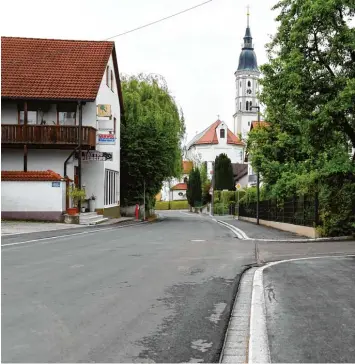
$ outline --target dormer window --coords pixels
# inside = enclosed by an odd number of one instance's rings
[[[220,138],[225,138],[225,129],[220,129]]]

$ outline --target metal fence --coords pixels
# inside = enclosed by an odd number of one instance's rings
[[[312,227],[318,224],[319,219],[318,212],[318,200],[317,196],[304,196],[298,197],[293,197],[282,201],[272,200],[260,201],[259,206],[259,218],[263,220],[281,222]],[[242,204],[240,205],[239,214],[245,217],[256,218],[257,203]]]

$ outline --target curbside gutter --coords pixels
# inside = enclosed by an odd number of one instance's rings
[[[242,240],[263,241],[267,242],[290,243],[300,243],[319,242],[323,242],[344,241],[348,241],[355,240],[355,238],[351,236],[335,237],[313,238],[287,239],[268,239],[252,238],[246,235],[246,233],[242,230],[233,225],[226,223],[225,221],[213,219],[216,222],[224,226],[234,232],[237,238]]]

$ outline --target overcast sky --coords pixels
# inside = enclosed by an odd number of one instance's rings
[[[177,103],[184,110],[187,127],[188,140],[214,122],[219,114],[221,119],[233,130],[233,120],[235,92],[234,73],[236,69],[246,26],[247,5],[250,4],[250,23],[259,65],[266,62],[265,45],[276,31],[275,12],[270,10],[277,0],[214,0],[205,5],[165,21],[123,36],[115,38],[119,69],[122,74],[157,73],[164,77]],[[46,0],[2,1],[1,35],[31,37],[94,40],[102,40],[201,3],[203,0],[107,0],[93,1],[63,0],[54,2]]]

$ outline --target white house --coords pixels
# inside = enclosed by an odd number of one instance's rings
[[[164,181],[163,184],[162,189],[159,195],[162,201],[185,200],[187,200],[186,194],[188,177],[193,167],[193,161],[183,161],[182,166],[182,174],[181,178],[173,178],[169,180]]]
[[[229,157],[232,163],[243,163],[244,159],[244,154],[245,144],[234,134],[230,131],[225,123],[219,119],[203,131],[195,136],[187,146],[187,151],[186,153],[187,159],[194,161],[198,164],[202,162],[207,162],[207,167],[208,177],[212,179],[212,164],[215,160],[216,157],[223,153]]]
[[[82,41],[1,37],[2,62],[1,77],[2,171],[18,171],[18,174],[6,174],[6,184],[12,184],[12,190],[17,188],[19,175],[26,189],[19,190],[18,201],[14,201],[2,190],[2,218],[29,218],[61,221],[63,214],[71,205],[66,193],[69,178],[77,186],[85,189],[87,198],[95,195],[96,211],[106,216],[119,216],[120,195],[120,123],[123,110],[123,101],[114,42],[102,41]],[[54,200],[52,210],[48,208],[53,189],[57,188],[59,182],[65,184],[63,201],[56,204]],[[52,177],[43,177],[39,171],[52,171],[62,178],[53,181]],[[36,173],[45,188],[40,189],[33,184]]]

